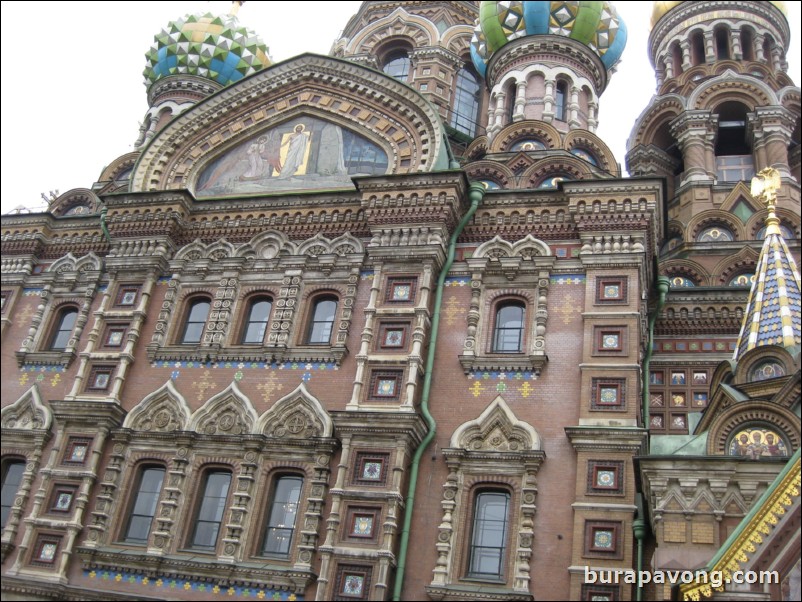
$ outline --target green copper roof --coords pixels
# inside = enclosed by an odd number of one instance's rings
[[[206,78],[224,86],[271,65],[267,47],[257,34],[240,25],[236,17],[232,14],[217,16],[207,13],[186,16],[170,23],[154,37],[154,43],[146,54],[147,63],[143,74],[148,87],[160,79],[172,75],[186,74]]]

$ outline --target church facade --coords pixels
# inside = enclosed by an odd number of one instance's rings
[[[782,2],[655,2],[649,51],[658,91],[634,122],[626,159],[628,178],[597,131],[600,99],[626,46],[627,26],[609,2],[459,2],[364,2],[327,56],[307,54],[272,65],[264,43],[232,14],[187,16],[165,26],[146,55],[147,112],[133,152],[112,160],[94,184],[61,194],[45,212],[2,215],[2,587],[4,600],[58,599],[491,600],[798,599],[800,534],[800,89],[787,74],[788,19]],[[610,573],[689,571],[693,578],[682,584],[609,580]],[[777,573],[765,583],[709,582],[708,576],[743,571]]]

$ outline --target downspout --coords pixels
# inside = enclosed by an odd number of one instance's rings
[[[454,261],[457,241],[467,223],[471,220],[484,196],[487,189],[480,183],[472,183],[469,190],[470,207],[457,226],[450,239],[446,260],[438,279],[432,320],[431,335],[427,356],[420,408],[422,416],[429,430],[414,454],[410,471],[409,487],[406,499],[405,514],[399,549],[397,570],[392,599],[400,602],[404,579],[412,518],[420,461],[425,450],[434,438],[436,433],[436,423],[429,410],[429,401],[437,342],[443,294],[446,278]]]
[[[111,243],[110,233],[108,229],[106,220],[108,211],[107,205],[103,204],[100,211],[100,226],[105,238],[107,242]]]
[[[654,328],[657,320],[665,304],[667,294],[670,288],[670,279],[664,276],[659,276],[656,283],[658,294],[657,304],[649,320],[648,342],[643,364],[643,392],[642,411],[644,428],[648,430],[650,422],[649,404],[650,396],[649,392],[650,378],[650,365],[654,344]],[[637,574],[640,575],[643,568],[644,546],[647,528],[643,500],[639,494],[637,501],[637,515],[633,523],[633,534],[637,544]],[[640,583],[636,589],[636,602],[641,602],[643,598],[643,587]]]

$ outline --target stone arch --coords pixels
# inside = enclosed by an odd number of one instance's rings
[[[542,451],[542,443],[540,435],[531,425],[518,419],[501,396],[497,396],[488,406],[478,418],[464,423],[455,430],[451,438],[450,447],[472,451]]]
[[[729,70],[717,78],[704,82],[692,92],[687,101],[688,110],[714,110],[718,105],[724,102],[740,102],[753,111],[757,106],[777,105],[778,101],[775,94],[768,85],[754,77],[741,75]]]
[[[100,209],[102,204],[98,196],[91,190],[83,188],[77,188],[66,192],[50,203],[48,210],[55,216],[59,217],[63,216],[72,209],[78,207],[83,207],[85,208],[80,215],[88,215],[97,213]]]
[[[333,436],[333,423],[330,416],[318,399],[307,391],[306,386],[302,382],[295,390],[280,399],[267,411],[259,418],[255,425],[254,432],[270,437],[307,439],[312,438],[329,438]]]
[[[614,176],[620,176],[618,165],[612,152],[609,148],[599,137],[592,133],[584,130],[572,130],[566,136],[563,142],[563,147],[566,151],[570,151],[575,148],[582,148],[592,151],[599,161],[598,169],[601,169]]]
[[[706,269],[700,264],[694,261],[686,259],[676,259],[666,262],[662,267],[662,272],[670,278],[681,276],[689,278],[696,283],[697,286],[706,286],[710,280],[710,276]]]
[[[508,151],[509,147],[521,138],[530,137],[534,137],[542,140],[548,149],[553,149],[562,148],[562,137],[558,130],[546,122],[530,120],[512,123],[500,131],[495,137],[492,143],[490,151],[495,153]]]
[[[802,236],[802,229],[799,222],[799,216],[791,210],[782,207],[776,209],[776,213],[782,225],[788,228],[794,233],[794,237],[798,239]],[[768,214],[768,209],[763,209],[753,215],[746,224],[744,228],[748,240],[757,240],[757,233],[766,226],[765,222]]]
[[[476,161],[482,159],[489,151],[489,142],[486,135],[482,135],[471,142],[465,152],[465,158],[469,161]]]
[[[744,224],[736,217],[732,214],[728,212],[716,209],[710,209],[702,212],[694,216],[689,222],[686,228],[686,240],[690,242],[694,242],[701,231],[706,228],[718,224],[726,225],[732,233],[736,241],[741,241],[745,240]]]
[[[783,347],[776,345],[767,345],[758,347],[750,350],[738,358],[737,367],[736,365],[734,384],[740,385],[749,383],[751,374],[754,368],[763,362],[770,359],[775,361],[784,367],[786,376],[794,373],[797,369],[795,358]]]
[[[505,165],[492,161],[478,161],[470,164],[465,167],[466,174],[470,180],[480,180],[489,179],[495,182],[502,188],[515,188],[516,175]]]
[[[759,255],[753,248],[746,246],[734,256],[730,256],[721,261],[711,272],[713,281],[711,285],[726,286],[737,275],[750,269],[753,273],[757,266]]]
[[[529,234],[526,237],[514,243],[509,242],[498,235],[492,239],[480,245],[474,253],[473,258],[494,257],[519,257],[530,258],[538,256],[544,257],[548,257],[552,255],[551,251],[548,245]]]
[[[130,169],[132,170],[141,153],[139,151],[135,151],[122,155],[113,161],[106,167],[103,170],[98,180],[100,182],[105,182],[117,180],[121,174]]]
[[[710,427],[707,443],[707,454],[712,455],[725,455],[727,451],[727,443],[734,432],[750,424],[763,424],[771,426],[781,433],[789,445],[789,455],[800,448],[800,441],[799,420],[794,413],[786,408],[764,402],[743,402],[731,406],[714,419]]]
[[[440,44],[458,56],[462,56],[470,52],[470,44],[473,34],[473,27],[468,25],[462,25],[458,24],[447,29],[442,35]],[[471,61],[468,57],[467,61]]]
[[[8,405],[0,411],[0,423],[3,429],[28,430],[50,430],[53,420],[53,416],[48,404],[41,397],[38,387],[35,383],[12,404]]]
[[[168,380],[163,386],[145,397],[129,412],[124,421],[123,428],[144,432],[163,432],[163,433],[187,430],[191,414],[191,410],[185,399],[175,387],[172,380]]]
[[[68,254],[62,257],[57,260],[47,268],[46,272],[59,274],[67,272],[100,271],[103,264],[102,260],[92,252],[77,259],[70,251]]]
[[[436,26],[428,19],[419,15],[409,13],[403,7],[399,7],[390,14],[374,21],[360,30],[356,36],[348,42],[345,53],[350,56],[372,53],[378,44],[384,43],[392,38],[406,37],[411,41],[413,48],[418,48],[437,45],[440,40],[440,34]],[[393,33],[387,36],[388,31]]]
[[[257,419],[257,415],[250,399],[241,392],[236,383],[232,382],[227,388],[211,398],[191,416],[189,430],[204,434],[230,435],[235,436],[250,434]]]
[[[588,164],[584,161],[577,158],[572,155],[567,156],[553,157],[542,159],[532,166],[521,176],[520,180],[525,188],[536,188],[538,183],[550,175],[565,174],[569,175],[571,180],[581,180],[588,176],[592,175]]]
[[[629,151],[638,146],[654,144],[654,139],[658,131],[665,123],[673,120],[685,110],[685,98],[677,94],[669,94],[662,97],[643,111],[636,121],[630,136],[630,142],[627,147]]]
[[[297,245],[289,240],[284,233],[274,230],[268,230],[253,237],[250,242],[238,248],[235,254],[236,257],[247,257],[252,256],[257,259],[274,259],[284,255],[293,255],[297,254]]]

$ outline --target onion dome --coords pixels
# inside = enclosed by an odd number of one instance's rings
[[[626,26],[611,3],[606,1],[481,1],[480,13],[471,46],[471,53],[475,67],[484,76],[489,61],[493,54],[509,42],[522,37],[538,35],[556,35],[568,37],[586,45],[598,55],[606,68],[610,69],[618,62],[626,44],[627,36]]]
[[[682,0],[658,0],[653,3],[653,10],[651,18],[651,27],[653,28],[664,15],[672,9],[682,3]],[[787,19],[788,16],[787,7],[785,2],[781,1],[771,1],[770,3],[780,10]]]
[[[146,55],[147,64],[143,74],[148,88],[161,79],[172,75],[186,75],[204,78],[224,86],[271,65],[267,46],[256,33],[242,26],[234,14],[217,16],[207,13],[190,15],[172,22],[155,36],[153,44]]]

